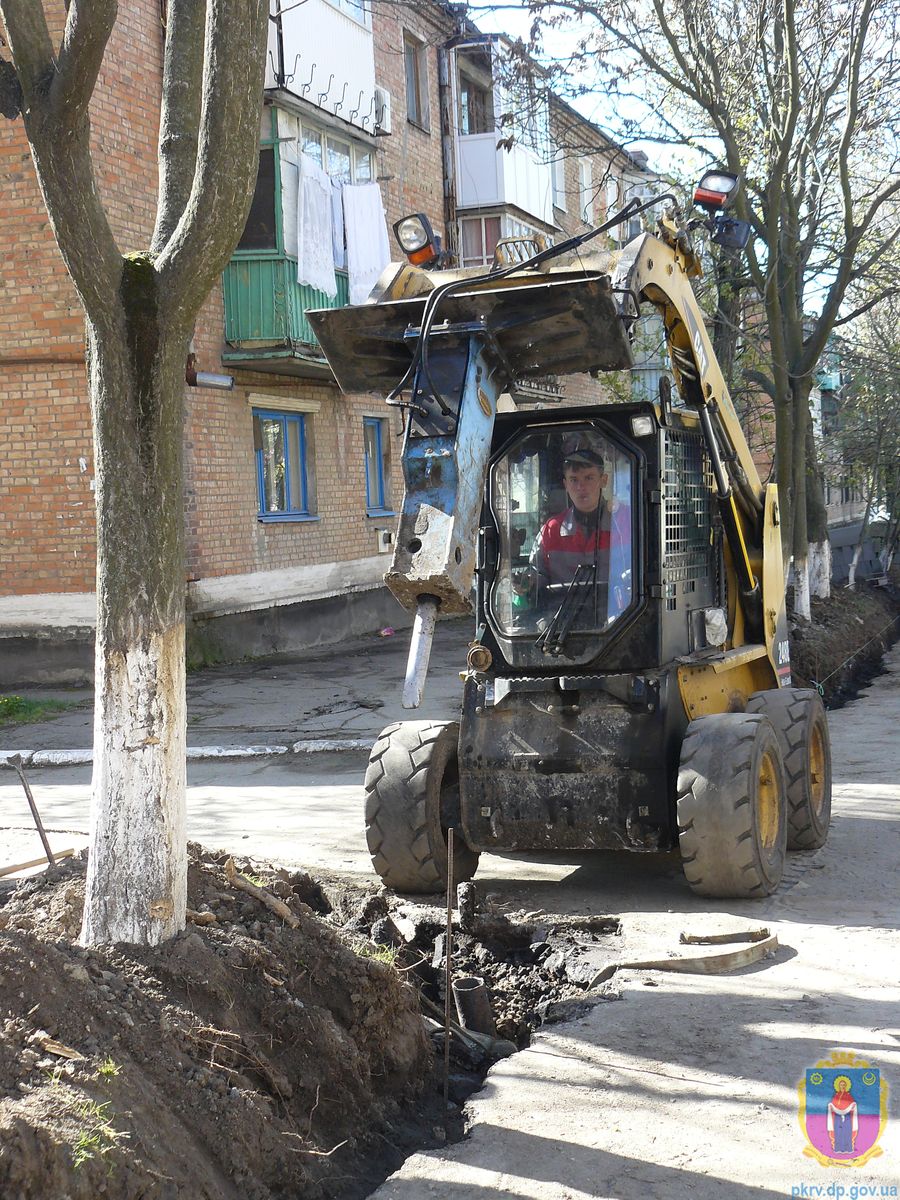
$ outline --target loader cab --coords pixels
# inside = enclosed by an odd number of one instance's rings
[[[634,501],[640,456],[620,442],[614,432],[595,422],[567,422],[522,430],[493,458],[488,481],[488,504],[496,537],[496,570],[485,595],[487,618],[513,664],[528,665],[538,655],[545,660],[580,661],[629,617],[636,605],[637,550],[640,540]]]
[[[669,412],[664,422],[652,404],[616,404],[547,417],[527,411],[498,416],[480,534],[477,592],[478,626],[483,629],[498,674],[561,674],[580,669],[621,671],[658,668],[708,647],[709,613],[724,603],[721,539],[701,436],[692,415]]]

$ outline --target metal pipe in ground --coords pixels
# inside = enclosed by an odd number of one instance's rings
[[[496,1037],[496,1029],[488,995],[483,979],[479,977],[462,977],[452,982],[453,993],[460,1024],[466,1029]]]

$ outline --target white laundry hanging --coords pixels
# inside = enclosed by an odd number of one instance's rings
[[[342,180],[331,178],[333,254],[335,268],[342,270],[346,268],[346,257],[343,203],[342,194],[345,185]]]
[[[333,299],[337,293],[333,254],[332,192],[330,176],[309,156],[301,153],[300,161],[297,215],[297,231],[298,282],[321,291]]]
[[[281,159],[282,195],[282,222],[285,254],[292,258],[298,257],[298,226],[299,170],[297,159],[298,153],[296,143],[285,143],[282,148]]]
[[[351,304],[363,304],[381,273],[391,260],[386,220],[379,185],[373,182],[359,185],[345,185],[343,191],[344,219],[345,223],[349,281],[349,300]]]

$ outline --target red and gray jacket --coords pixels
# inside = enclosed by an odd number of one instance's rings
[[[580,564],[596,565],[596,583],[604,587],[609,582],[611,565],[615,584],[630,565],[631,524],[629,510],[621,506],[613,513],[603,500],[598,511],[583,518],[573,506],[546,521],[536,539],[530,559],[541,583],[570,583]]]

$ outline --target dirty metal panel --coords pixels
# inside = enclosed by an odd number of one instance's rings
[[[467,685],[460,736],[460,783],[463,828],[469,845],[482,850],[619,849],[650,851],[671,848],[675,834],[666,760],[664,712],[660,706],[621,703],[608,693],[580,691],[576,704],[548,678],[544,691],[508,692],[494,705],[483,687]]]
[[[515,378],[630,369],[634,362],[625,325],[607,275],[554,275],[515,277],[498,285],[483,285],[448,297],[440,303],[435,321],[455,323],[483,320],[499,344]],[[404,375],[411,361],[416,340],[406,338],[407,330],[420,328],[426,301],[425,295],[408,299],[306,313],[341,388],[346,392],[389,393]]]

